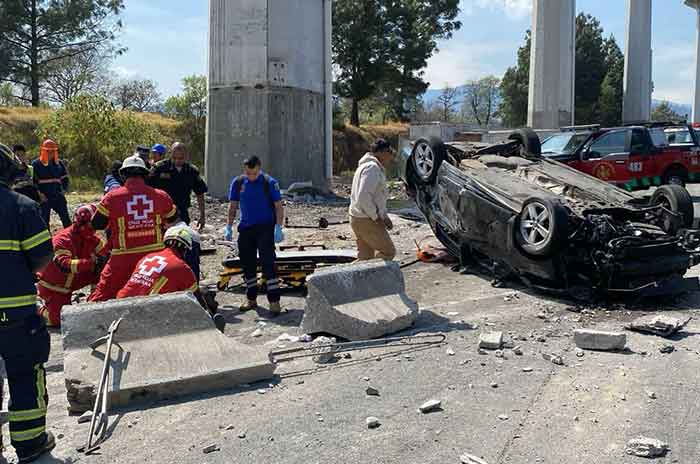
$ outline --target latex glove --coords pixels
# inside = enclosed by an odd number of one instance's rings
[[[233,240],[233,229],[232,225],[226,225],[225,229],[224,230],[224,236],[225,240],[230,242],[231,241]]]
[[[275,243],[280,243],[285,240],[284,239],[284,235],[281,224],[276,224],[275,226],[274,235],[274,239]]]

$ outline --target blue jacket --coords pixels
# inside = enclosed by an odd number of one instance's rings
[[[32,165],[34,172],[34,179],[39,191],[48,197],[57,197],[65,194],[69,187],[69,179],[67,170],[64,163],[60,160],[56,163],[50,160],[48,165],[44,166],[39,159],[32,161]]]
[[[122,186],[122,184],[120,180],[116,178],[113,174],[109,174],[105,177],[104,182],[104,192],[105,194]]]

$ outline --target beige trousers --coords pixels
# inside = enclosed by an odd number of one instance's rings
[[[376,259],[393,260],[396,255],[396,249],[383,223],[376,222],[368,218],[364,218],[350,217],[350,223],[356,238],[358,250],[358,261]]]

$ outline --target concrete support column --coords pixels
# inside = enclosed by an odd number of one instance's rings
[[[651,45],[652,23],[652,0],[627,0],[626,42],[625,47],[625,67],[623,117],[623,122],[645,121],[650,119],[652,86],[652,52]]]
[[[528,126],[537,129],[553,129],[573,124],[574,118],[575,54],[575,0],[534,0],[533,9],[532,43],[531,52],[528,113]]]
[[[696,17],[696,22],[697,32],[696,43],[695,62],[696,68],[694,94],[692,114],[692,123],[700,123],[700,0],[685,0],[685,4],[693,9]]]

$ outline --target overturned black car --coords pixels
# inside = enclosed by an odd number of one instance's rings
[[[661,295],[700,289],[698,279],[683,278],[688,269],[700,261],[700,232],[693,230],[694,210],[691,195],[681,186],[669,185],[658,188],[651,197],[637,197],[600,180],[542,156],[539,138],[532,130],[524,129],[511,134],[506,143],[487,146],[462,142],[444,143],[437,138],[417,140],[401,152],[400,161],[407,190],[429,222],[438,239],[466,267],[475,261],[503,271],[503,275],[515,275],[530,286],[561,292],[584,288],[598,290],[607,294]]]

